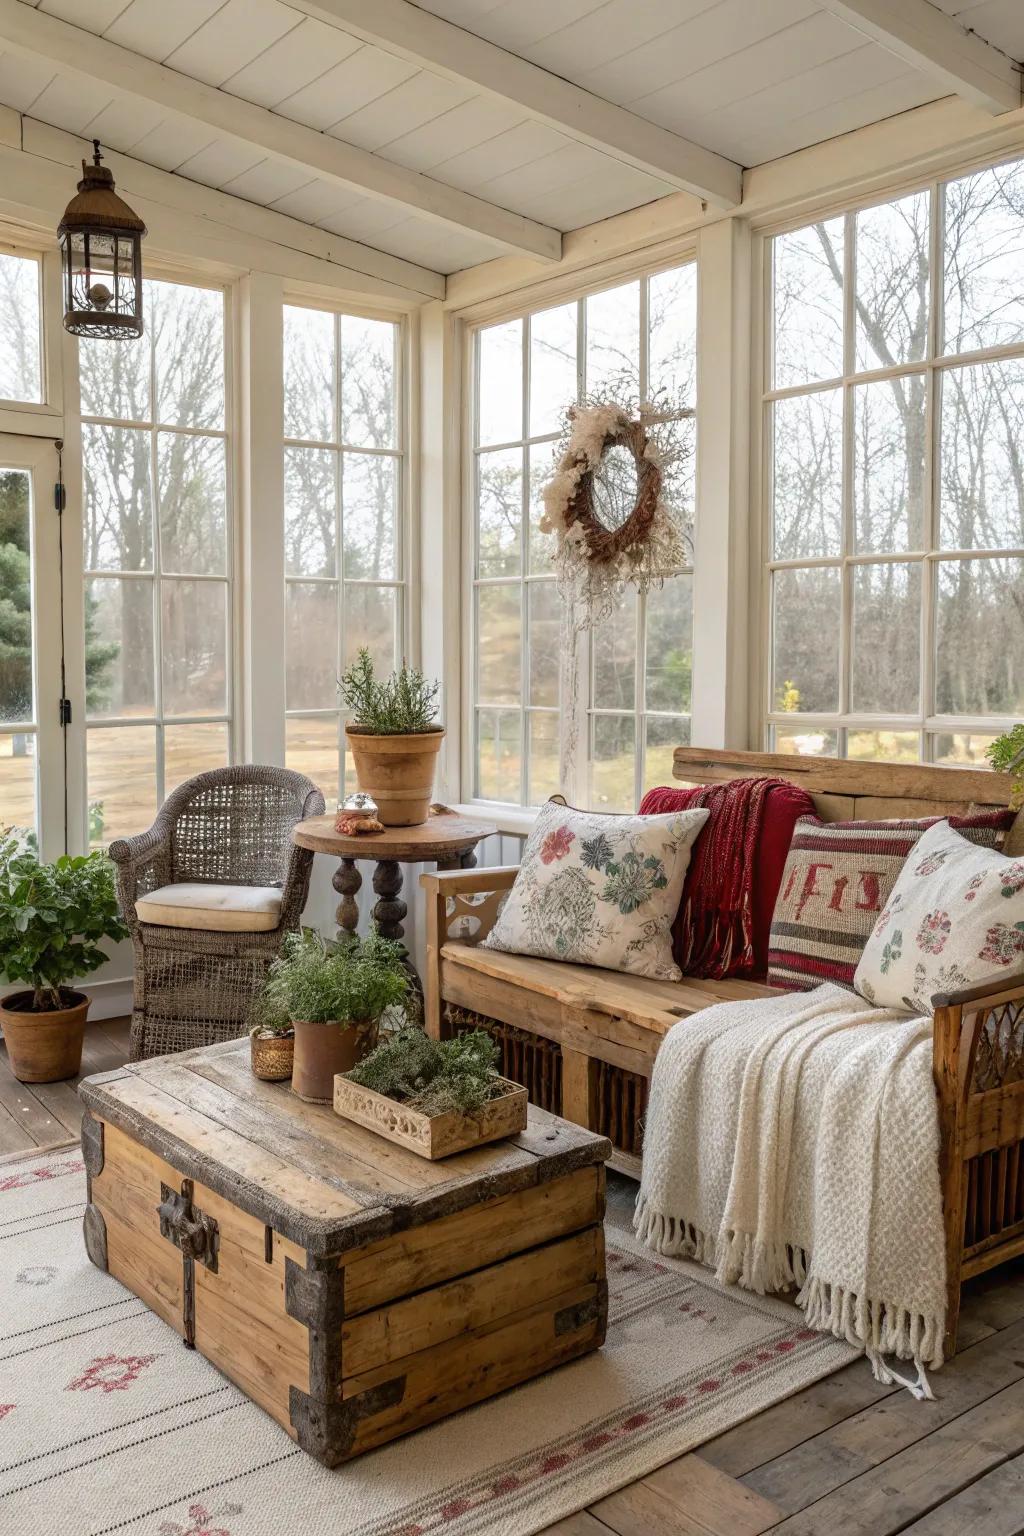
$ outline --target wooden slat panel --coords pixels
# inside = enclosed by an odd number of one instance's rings
[[[92,1181],[92,1198],[106,1224],[108,1270],[180,1335],[183,1331],[183,1289],[181,1252],[160,1235],[157,1213],[162,1181],[181,1187],[174,1169],[107,1123],[104,1127],[104,1166]]]
[[[443,1217],[427,1225],[407,1230],[345,1257],[345,1312],[350,1317],[416,1290],[422,1290],[588,1226],[601,1218],[603,1207],[603,1169],[585,1168],[568,1176]]]
[[[604,1277],[604,1235],[602,1226],[593,1226],[564,1240],[548,1244],[450,1282],[358,1316],[345,1323],[342,1334],[342,1365],[344,1377],[359,1375],[452,1339],[456,1341],[464,1331],[482,1328],[521,1310],[525,1298],[535,1305]]]
[[[971,1158],[993,1149],[1012,1145],[1024,1138],[1024,1082],[1017,1082],[1007,1086],[971,1096],[967,1101],[964,1113],[964,1158]]]
[[[591,1350],[601,1337],[602,1324],[597,1320],[561,1334],[556,1330],[556,1314],[594,1302],[598,1287],[588,1284],[523,1311],[495,1328],[465,1332],[455,1349],[446,1343],[344,1383],[345,1396],[355,1396],[399,1375],[403,1378],[402,1399],[394,1406],[358,1421],[350,1454],[355,1455],[385,1441],[461,1409]]]
[[[742,776],[771,773],[813,791],[933,802],[940,806],[979,804],[996,807],[1010,805],[1013,786],[1010,776],[981,770],[956,769],[923,764],[865,763],[846,760],[739,751],[715,751],[681,746],[674,751],[673,776],[691,782],[714,782]]]

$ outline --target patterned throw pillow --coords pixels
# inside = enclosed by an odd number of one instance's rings
[[[1024,972],[1024,860],[1012,860],[998,852],[974,846],[945,822],[939,822],[925,833],[906,862],[865,947],[855,974],[856,991],[880,1007],[903,1007],[920,1014],[932,1013],[931,998],[937,993],[954,991],[1005,974],[1009,979]]]
[[[812,816],[797,821],[773,916],[769,952],[768,984],[789,990],[810,990],[826,980],[852,988],[855,970],[865,945],[912,848],[939,819],[823,822]],[[949,820],[974,845],[995,847],[1013,820],[1013,812],[985,811]]]
[[[541,809],[525,847],[520,868],[508,898],[483,946],[503,951],[585,964],[666,980],[678,980],[682,974],[672,958],[672,924],[678,908],[692,847],[709,814],[704,808],[660,816],[606,815],[575,810],[551,801]]]

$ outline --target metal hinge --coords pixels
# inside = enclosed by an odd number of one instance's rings
[[[69,726],[72,722],[72,707],[70,699],[62,696],[59,700],[59,723],[61,727]]]
[[[161,1183],[161,1202],[157,1207],[161,1235],[181,1250],[183,1265],[183,1311],[184,1341],[187,1348],[195,1348],[195,1263],[199,1262],[212,1273],[218,1270],[219,1232],[217,1222],[193,1204],[193,1181],[183,1178],[180,1193]]]

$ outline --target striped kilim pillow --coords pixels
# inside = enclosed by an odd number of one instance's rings
[[[828,980],[851,988],[861,954],[909,853],[926,830],[940,819],[827,822],[808,816],[797,820],[773,915],[768,958],[768,984],[787,990],[809,990]],[[1015,817],[1013,811],[992,811],[949,818],[950,824],[975,845],[996,848]]]

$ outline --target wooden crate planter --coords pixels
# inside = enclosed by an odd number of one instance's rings
[[[607,1318],[603,1220],[606,1141],[530,1105],[526,1129],[497,1145],[482,1145],[439,1165],[293,1094],[287,1085],[260,1081],[251,1073],[247,1039],[125,1067],[84,1081],[83,1155],[90,1184],[84,1231],[88,1256],[140,1298],[279,1423],[305,1450],[330,1467],[601,1347]]]
[[[503,1092],[474,1113],[448,1113],[432,1116],[357,1084],[344,1075],[336,1075],[334,1082],[334,1109],[337,1114],[432,1161],[517,1134],[527,1127],[528,1090],[517,1084],[501,1079]]]

